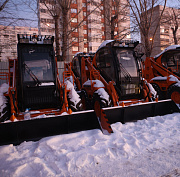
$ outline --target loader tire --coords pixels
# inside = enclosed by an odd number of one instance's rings
[[[158,96],[159,100],[165,99],[164,98],[163,94],[160,88],[157,84],[151,83],[153,84],[151,84],[157,93],[157,94],[159,97]]]
[[[167,97],[172,99],[176,104],[180,104],[180,87],[176,85],[173,85],[169,87],[167,91]]]
[[[84,90],[83,89],[80,93],[80,97],[82,102],[82,106],[83,110],[87,110],[92,109],[91,107],[91,103],[88,97],[88,95],[86,91]]]
[[[0,122],[3,122],[10,119],[10,105],[8,102],[4,108],[3,109],[1,113],[0,111]]]

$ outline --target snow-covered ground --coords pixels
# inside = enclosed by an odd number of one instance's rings
[[[110,177],[135,177],[133,176],[143,177],[150,176],[148,177],[167,176],[175,177],[180,176],[180,113],[176,113],[164,116],[150,117],[148,119],[126,124],[117,123],[112,125],[114,133],[110,135],[103,135],[101,131],[97,129],[70,134],[47,137],[35,142],[25,142],[17,146],[10,145],[0,146],[0,176],[3,177],[11,176],[15,177],[26,176],[38,177],[53,176],[93,177],[105,176]]]
[[[176,113],[168,115],[153,117],[131,123],[122,124],[118,123],[111,125],[114,133],[110,135],[103,135],[101,131],[97,129],[70,134],[48,137],[42,139],[36,142],[24,142],[17,146],[10,145],[0,146],[0,177],[22,177],[26,176],[31,177],[43,177],[47,176],[52,177],[66,177],[70,176],[77,177],[135,177],[135,176],[142,177],[155,177],[159,176],[166,177],[175,177],[180,176],[180,113]],[[1,111],[6,100],[3,96],[3,92],[7,91],[8,86],[5,84],[0,89],[0,111]]]

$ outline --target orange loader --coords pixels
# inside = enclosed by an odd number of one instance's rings
[[[158,101],[156,92],[150,83],[142,77],[141,56],[134,52],[134,48],[139,44],[135,41],[129,41],[109,40],[103,42],[97,51],[94,56],[84,53],[77,53],[71,63],[65,64],[65,70],[71,72],[71,73],[75,86],[81,97],[83,108],[88,110],[91,109],[95,111],[100,127],[104,134],[109,134],[113,132],[110,124],[117,122],[121,122],[124,123],[130,121],[134,121],[152,116],[168,114],[174,112],[179,112],[179,110],[172,100],[168,100]]]
[[[144,66],[143,75],[146,80],[153,85],[154,88],[157,92],[159,96],[159,99],[167,99],[171,98],[175,103],[180,104],[180,45],[173,45],[168,47],[163,51],[159,54],[154,57],[146,58],[144,62]]]

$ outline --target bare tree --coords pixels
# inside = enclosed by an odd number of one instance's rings
[[[105,23],[104,21],[105,27],[105,38],[106,40],[110,39],[119,38],[123,38],[128,34],[129,34],[130,29],[130,25],[127,25],[127,23],[125,22],[129,21],[130,23],[129,12],[129,6],[127,3],[127,2],[120,0],[115,0],[111,1],[107,0],[104,0],[102,1],[104,6],[103,12]],[[126,23],[126,26],[123,26],[120,24],[125,23]],[[116,35],[115,33],[116,30]]]
[[[56,55],[58,60],[60,60],[60,36],[59,38],[60,34],[60,23],[59,25],[60,20],[58,19],[60,19],[61,11],[62,10],[59,2],[62,0],[51,0],[53,1],[45,2],[47,1],[42,1],[42,2],[47,9],[50,16],[53,17],[54,21],[55,29],[55,37],[56,51]]]
[[[72,0],[58,0],[58,3],[61,8],[62,14],[62,26],[63,30],[62,35],[62,47],[63,45],[62,52],[62,60],[65,61],[66,59],[66,55],[68,38],[67,34],[68,32],[68,28],[67,28],[69,24],[68,21],[69,23],[69,19],[68,15],[70,8]]]
[[[2,11],[5,7],[9,0],[4,0],[4,3],[3,1],[1,2],[0,3],[0,11]]]
[[[180,26],[180,9],[170,8],[166,8],[165,12],[162,18],[162,23],[160,24],[168,25],[168,28],[169,26],[171,30],[173,35],[174,44],[178,44],[178,34],[177,34],[179,26]]]
[[[138,26],[141,34],[143,38],[144,48],[146,57],[150,57],[153,49],[155,35],[160,24],[160,23],[164,10],[165,9],[167,0],[163,0],[164,4],[160,14],[155,14],[154,14],[154,10],[157,5],[159,5],[159,1],[157,0],[127,0],[128,3],[132,12],[132,20],[134,24]],[[156,17],[155,19],[154,17],[153,19],[154,15],[158,15]]]
[[[67,51],[69,51],[75,44],[75,46],[81,43],[82,44],[84,43],[84,39],[83,28],[84,23],[88,24],[88,19],[87,21],[88,16],[95,12],[98,7],[99,9],[100,4],[97,4],[97,5],[93,10],[89,12],[88,12],[84,17],[82,8],[83,10],[82,4],[77,5],[79,8],[77,12],[73,13],[72,12],[70,16],[70,12],[72,0],[51,0],[51,1],[42,0],[39,2],[45,6],[48,11],[49,15],[54,19],[55,28],[52,30],[55,31],[56,49],[56,53],[57,57],[59,54],[59,59],[63,61],[67,60]],[[73,38],[76,38],[73,33],[74,32],[78,30],[76,29],[80,29],[80,28],[82,29],[77,32],[82,31],[82,34],[79,34],[79,40],[77,41]],[[61,50],[57,47],[61,45],[60,44],[59,42],[61,38],[62,44]],[[73,19],[79,19],[75,22],[73,22]],[[90,0],[89,3],[93,3],[93,0]],[[60,57],[60,52],[62,52],[62,57]],[[52,1],[55,3],[53,5]],[[46,23],[47,24],[45,21],[44,24]]]

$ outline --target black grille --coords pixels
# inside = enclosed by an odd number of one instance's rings
[[[44,109],[46,108],[57,107],[58,101],[58,99],[55,94],[55,87],[50,87],[42,86],[44,87],[26,88],[24,91],[24,108],[39,109],[39,108]]]

